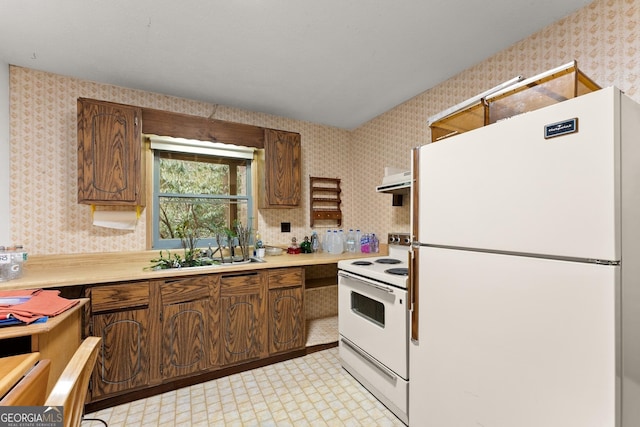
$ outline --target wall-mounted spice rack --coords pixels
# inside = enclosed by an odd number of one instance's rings
[[[335,227],[342,225],[341,198],[340,179],[335,178],[315,177],[310,177],[310,227],[314,226],[315,221],[319,220],[324,221],[336,221]]]

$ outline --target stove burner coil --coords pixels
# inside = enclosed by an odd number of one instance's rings
[[[368,261],[355,261],[350,264],[354,265],[363,266],[372,265],[372,262]]]
[[[385,269],[385,273],[391,274],[393,275],[408,276],[408,268],[391,268],[386,270]]]
[[[385,264],[398,264],[402,262],[400,260],[392,258],[380,258],[375,261],[376,263]]]

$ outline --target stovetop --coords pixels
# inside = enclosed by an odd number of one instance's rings
[[[338,262],[338,269],[406,289],[408,280],[408,255],[410,247],[409,234],[393,233],[389,235],[389,255],[357,259],[343,260]]]

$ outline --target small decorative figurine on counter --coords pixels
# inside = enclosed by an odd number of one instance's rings
[[[300,246],[301,248],[301,253],[313,253],[313,249],[312,248],[311,243],[308,236],[305,236],[303,241]]]
[[[291,245],[292,246],[288,247],[287,252],[289,254],[300,254],[301,250],[299,246],[297,244],[297,239],[294,237],[292,237],[291,241]]]

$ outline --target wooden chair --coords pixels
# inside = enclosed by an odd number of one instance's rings
[[[63,371],[43,405],[46,406],[64,406],[64,427],[79,426],[82,421],[85,401],[88,389],[88,385],[97,357],[101,338],[97,337],[87,337],[81,344]]]
[[[50,359],[45,359],[37,362],[20,380],[0,401],[0,406],[41,406],[45,404],[46,394],[51,363]]]

